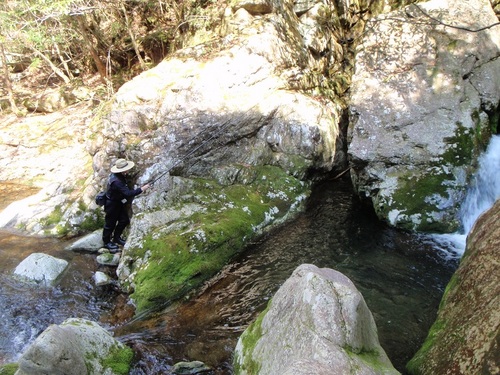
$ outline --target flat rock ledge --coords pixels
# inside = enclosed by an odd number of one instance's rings
[[[325,268],[321,269],[313,265],[306,264],[298,267],[277,292],[265,311],[247,328],[238,341],[235,351],[234,368],[235,375],[252,374],[266,375],[355,374],[400,374],[394,368],[380,344],[374,319],[361,294],[347,277],[336,271]]]
[[[78,251],[97,252],[103,247],[102,234],[102,229],[99,229],[80,238],[67,247],[66,246],[66,250],[74,251]]]

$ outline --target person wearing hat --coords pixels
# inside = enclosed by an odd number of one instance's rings
[[[105,216],[105,222],[103,230],[102,239],[104,243],[104,247],[108,249],[112,252],[118,251],[120,245],[124,245],[125,241],[122,237],[122,233],[130,223],[127,204],[132,201],[134,197],[149,189],[151,185],[147,184],[137,189],[130,189],[127,184],[126,179],[128,172],[135,166],[134,162],[123,159],[118,159],[112,167],[108,182],[108,187],[106,193],[106,202],[104,206]]]

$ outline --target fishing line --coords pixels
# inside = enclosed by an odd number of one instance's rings
[[[161,178],[167,174],[175,167],[186,160],[196,152],[203,147],[211,142],[216,138],[220,136],[224,130],[234,123],[232,121],[228,121],[226,124],[221,127],[212,135],[207,139],[191,150],[181,158],[176,161],[168,168],[155,178],[150,180],[147,184],[153,184]],[[188,145],[193,142],[205,133],[211,130],[209,126],[191,138],[184,145]],[[247,110],[246,109],[245,114],[256,107],[271,95],[267,95],[264,99],[256,103]]]

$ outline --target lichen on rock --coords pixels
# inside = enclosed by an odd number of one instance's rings
[[[349,279],[340,273],[331,269],[321,269],[313,265],[304,264],[298,267],[274,295],[268,306],[239,338],[235,351],[234,362],[234,371],[236,375],[264,374],[319,374],[330,373],[353,374],[400,374],[393,367],[379,343],[374,320],[362,296]]]

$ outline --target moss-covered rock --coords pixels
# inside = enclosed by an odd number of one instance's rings
[[[382,189],[374,196],[374,208],[380,218],[388,220],[391,225],[411,230],[439,233],[448,233],[457,231],[461,224],[457,215],[468,185],[468,177],[474,172],[477,159],[481,151],[485,149],[491,136],[490,123],[486,122],[477,124],[471,131],[457,124],[454,137],[447,138],[446,151],[434,162],[430,162],[426,165],[410,167],[402,165],[389,168],[386,172],[385,179],[381,184]]]
[[[266,309],[258,315],[257,319],[249,325],[240,337],[238,342],[239,348],[235,353],[233,362],[235,374],[258,374],[261,368],[261,364],[253,358],[252,354],[258,341],[262,336],[262,321],[270,306],[271,300]]]
[[[426,232],[455,232],[459,227],[458,214],[469,180],[475,171],[479,155],[485,148],[496,126],[500,90],[489,82],[499,76],[498,62],[492,64],[499,49],[493,44],[489,33],[471,35],[457,34],[450,30],[438,31],[432,26],[417,25],[412,21],[425,16],[413,4],[402,10],[395,10],[392,17],[380,17],[365,37],[356,54],[356,71],[352,81],[349,133],[353,183],[360,194],[371,200],[379,217],[395,226]],[[489,2],[475,1],[446,3],[431,1],[417,5],[422,9],[452,23],[468,22],[473,18],[486,26],[497,21]],[[467,64],[468,58],[473,56],[477,63]],[[408,22],[399,22],[403,18],[408,18]]]
[[[58,325],[51,325],[45,331],[41,333],[22,355],[19,360],[18,375],[38,373],[42,374],[78,374],[99,375],[103,374],[116,375],[128,374],[133,357],[133,351],[122,343],[113,338],[111,334],[94,322],[83,319],[71,318]]]
[[[102,360],[102,367],[106,369],[110,369],[113,374],[120,375],[125,375],[129,374],[130,369],[130,365],[132,361],[134,354],[132,349],[128,347],[115,345],[109,351],[109,355]]]
[[[235,375],[314,374],[399,374],[393,367],[379,343],[373,318],[361,295],[349,279],[336,271],[305,264],[298,267],[291,276],[280,288],[269,303],[267,309],[247,328],[238,341],[235,351],[234,362],[234,371]]]
[[[287,174],[278,167],[265,166],[256,168],[245,167],[246,171],[240,174],[239,183],[224,186],[213,180],[199,178],[190,180],[189,189],[173,207],[156,207],[152,212],[144,212],[138,215],[139,221],[146,222],[152,221],[151,217],[164,219],[169,213],[162,214],[162,209],[173,210],[177,213],[187,212],[184,216],[161,224],[153,223],[146,235],[126,250],[125,264],[128,260],[133,262],[127,272],[121,272],[127,275],[124,284],[130,283],[133,287],[132,297],[136,304],[138,312],[153,308],[157,308],[174,299],[178,298],[216,273],[250,241],[270,226],[284,219],[301,208],[301,203],[309,193],[309,185]]]
[[[467,247],[458,269],[448,284],[440,305],[437,318],[430,331],[423,345],[407,365],[408,372],[413,375],[456,374],[499,374],[500,313],[498,307],[500,303],[500,285],[499,281],[500,269],[498,261],[498,250],[500,246],[500,230],[497,219],[500,215],[500,200],[495,205],[478,219],[467,239]]]

